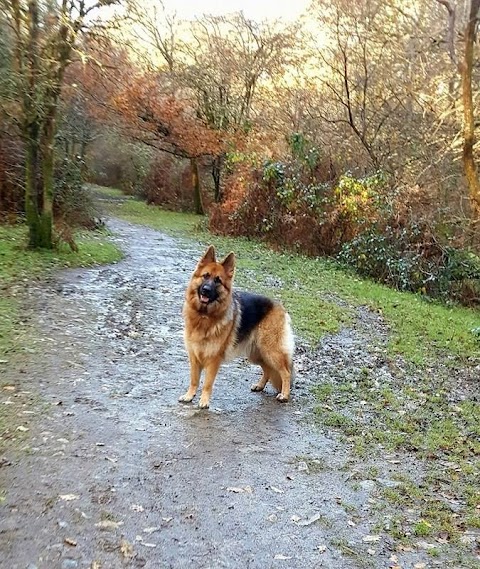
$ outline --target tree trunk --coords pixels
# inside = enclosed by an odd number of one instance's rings
[[[464,137],[463,150],[463,162],[465,175],[468,187],[473,219],[477,222],[480,221],[480,183],[473,153],[475,137],[474,108],[472,90],[472,73],[474,44],[476,32],[477,18],[480,7],[480,0],[471,0],[469,19],[467,25],[465,32],[465,48],[463,60],[460,67],[462,83],[463,121],[463,133]]]
[[[194,203],[194,209],[196,214],[200,215],[204,215],[204,210],[202,200],[198,167],[197,158],[193,157],[190,160],[191,175]]]
[[[27,222],[29,229],[29,248],[45,248],[50,249],[53,247],[52,238],[52,220],[51,215],[45,215],[45,196],[42,176],[39,169],[40,159],[38,143],[38,135],[36,132],[36,125],[33,125],[33,131],[27,141],[25,161],[25,207]]]
[[[55,149],[54,151],[56,120],[55,122],[56,105],[56,101],[46,118],[42,140],[42,171],[43,193],[42,228],[44,239],[49,241],[48,248],[52,248],[53,212],[54,188],[54,163]]]
[[[216,203],[220,202],[222,198],[221,185],[221,171],[223,163],[223,156],[219,155],[214,158],[212,165],[212,175],[214,182],[214,199]]]

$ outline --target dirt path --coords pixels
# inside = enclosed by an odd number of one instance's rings
[[[128,257],[116,266],[62,272],[56,280],[29,290],[29,303],[38,332],[34,355],[2,377],[1,403],[15,405],[20,443],[13,444],[0,463],[0,486],[7,491],[0,512],[0,565],[1,569],[144,568],[329,568],[390,567],[391,544],[384,535],[379,543],[363,539],[379,530],[372,527],[370,509],[374,503],[369,482],[352,484],[355,462],[333,439],[325,438],[311,426],[307,378],[315,371],[326,374],[355,367],[364,348],[359,347],[375,326],[374,317],[367,314],[358,329],[324,341],[322,369],[301,350],[296,354],[300,375],[292,403],[280,406],[270,392],[255,395],[248,390],[259,371],[239,361],[221,369],[209,412],[176,403],[188,382],[188,365],[182,341],[181,308],[184,288],[201,248],[138,226],[114,220],[111,225]]]

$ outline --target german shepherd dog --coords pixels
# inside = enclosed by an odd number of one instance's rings
[[[262,391],[269,380],[278,392],[277,398],[278,402],[287,402],[290,395],[294,342],[289,316],[281,304],[264,296],[232,290],[235,268],[235,256],[232,251],[221,261],[217,263],[214,247],[210,246],[197,264],[185,293],[183,313],[185,323],[184,338],[190,364],[190,384],[186,393],[178,400],[187,403],[192,401],[198,389],[201,372],[205,369],[205,379],[199,403],[199,408],[208,408],[216,375],[221,364],[238,356],[245,356],[253,363],[260,365],[263,371],[261,379],[251,387],[251,391]]]

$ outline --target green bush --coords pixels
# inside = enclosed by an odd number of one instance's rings
[[[360,274],[374,278],[398,289],[424,293],[435,298],[458,300],[466,304],[480,304],[480,258],[471,252],[451,247],[441,247],[424,227],[413,224],[409,227],[398,228],[390,227],[373,227],[362,233],[343,245],[337,257],[339,261],[354,268]]]
[[[79,226],[91,229],[95,229],[101,224],[100,215],[96,207],[90,194],[83,183],[82,168],[82,162],[65,157],[59,165],[57,165],[55,173],[55,196],[54,200],[55,218],[62,221],[70,227]]]

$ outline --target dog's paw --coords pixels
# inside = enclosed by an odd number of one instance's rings
[[[207,399],[203,399],[201,398],[198,405],[199,409],[208,409],[209,407],[209,400]]]
[[[279,393],[276,397],[277,401],[281,402],[282,403],[287,403],[289,399],[290,398],[285,396],[281,393]]]
[[[193,400],[194,396],[187,392],[188,393],[186,393],[178,398],[178,401],[184,403],[189,403]]]
[[[252,384],[250,388],[252,392],[258,392],[263,391],[264,388],[265,387],[261,385],[257,383],[258,384]]]

